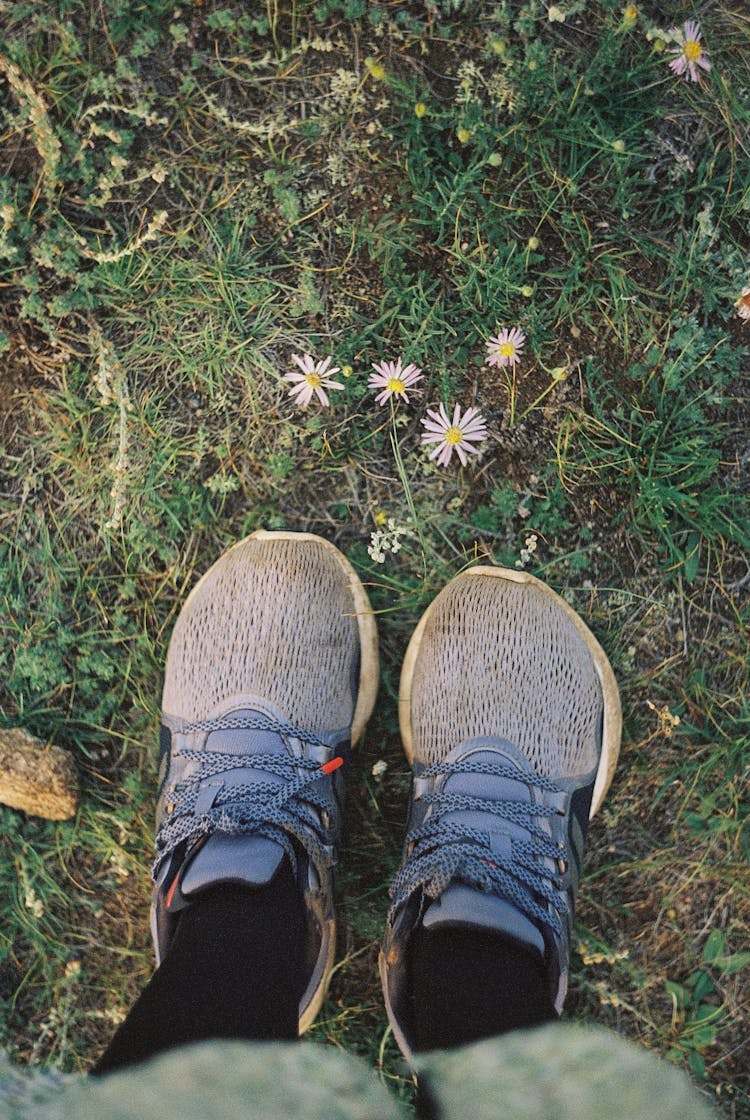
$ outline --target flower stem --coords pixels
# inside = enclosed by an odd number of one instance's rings
[[[396,434],[395,421],[395,409],[391,400],[391,425],[390,440],[393,451],[397,472],[403,488],[412,524],[417,533],[422,554],[423,576],[426,579],[426,545],[414,503]]]

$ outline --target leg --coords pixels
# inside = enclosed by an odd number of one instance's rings
[[[286,859],[271,883],[253,890],[228,884],[207,888],[185,909],[166,956],[93,1070],[99,1074],[145,1059],[162,1050],[208,1038],[292,1040],[298,1038],[299,1006],[306,984],[304,969],[305,926],[304,904],[289,863]]]
[[[545,585],[527,574],[498,568],[474,567],[453,580],[426,611],[409,645],[402,673],[400,707],[402,737],[414,774],[404,863],[395,882],[380,967],[390,1022],[405,1054],[453,1045],[557,1018],[566,993],[573,912],[588,821],[608,789],[619,749],[620,707],[616,684],[606,656],[576,613]]]
[[[361,735],[374,703],[378,677],[375,626],[364,589],[343,555],[322,539],[306,534],[258,533],[234,546],[204,576],[188,598],[175,627],[166,661],[152,922],[159,968],[98,1065],[100,1073],[184,1042],[213,1037],[292,1038],[311,1024],[323,1000],[334,954],[333,869],[337,857],[344,778],[350,743]]]

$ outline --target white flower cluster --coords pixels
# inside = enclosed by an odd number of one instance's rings
[[[519,559],[515,562],[517,567],[524,568],[532,558],[537,548],[538,537],[535,533],[531,533],[525,539],[524,546],[521,550]]]
[[[394,518],[388,518],[385,528],[374,531],[371,535],[371,541],[368,547],[368,553],[373,561],[384,564],[387,552],[395,554],[402,550],[401,537],[411,535],[408,526],[399,525]]]

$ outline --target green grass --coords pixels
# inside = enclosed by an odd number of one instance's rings
[[[318,531],[346,550],[367,585],[379,617],[384,675],[379,712],[359,755],[349,803],[342,875],[340,964],[315,1037],[365,1055],[403,1095],[410,1091],[383,1013],[375,964],[391,875],[398,864],[408,785],[395,714],[399,663],[415,620],[446,579],[478,558],[514,565],[532,532],[538,547],[527,564],[575,604],[607,649],[621,686],[626,724],[622,760],[611,794],[593,828],[582,894],[570,1014],[602,1021],[686,1067],[731,1117],[749,1116],[746,948],[750,923],[745,749],[747,741],[747,326],[734,313],[747,273],[749,27],[739,10],[717,1],[699,13],[713,71],[695,86],[671,75],[647,10],[630,26],[609,0],[551,22],[542,3],[383,5],[333,0],[275,7],[255,19],[240,4],[141,5],[70,0],[65,5],[10,3],[2,52],[4,165],[0,177],[0,432],[0,687],[1,719],[74,751],[84,790],[78,819],[57,825],[4,810],[0,843],[0,1038],[19,1060],[77,1069],[90,1065],[150,971],[147,912],[156,735],[163,660],[174,617],[195,579],[227,544],[260,526]],[[440,400],[480,406],[490,426],[489,445],[466,469],[437,469],[419,448],[421,414]],[[331,354],[346,375],[330,409],[295,410],[282,379],[293,353]],[[401,354],[426,370],[423,394],[393,421],[365,387],[371,362]],[[498,327],[518,325],[529,339],[514,375],[484,365],[485,343]],[[380,564],[367,553],[370,536],[389,516],[412,533]],[[671,3],[657,15],[662,32],[693,13]]]

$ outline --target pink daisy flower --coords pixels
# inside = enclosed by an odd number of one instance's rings
[[[455,450],[462,465],[467,463],[467,452],[476,454],[480,449],[472,445],[483,441],[487,438],[486,422],[477,408],[469,407],[462,416],[460,405],[455,405],[452,420],[448,416],[445,406],[441,401],[438,411],[427,409],[427,419],[422,419],[421,423],[427,429],[421,436],[423,445],[435,443],[436,447],[429,453],[429,459],[436,459],[439,466],[447,466]]]
[[[510,329],[504,328],[496,337],[490,338],[486,345],[488,352],[485,363],[492,366],[515,366],[519,360],[526,340],[525,334],[519,329],[514,327]]]
[[[284,380],[293,384],[288,396],[295,398],[296,403],[306,408],[315,394],[323,407],[329,406],[329,398],[325,390],[330,389],[344,390],[344,384],[332,380],[332,375],[338,373],[340,367],[330,367],[331,358],[327,357],[321,361],[317,361],[310,355],[301,356],[292,354],[292,359],[302,372],[291,372],[284,375]]]
[[[424,376],[422,370],[411,363],[402,369],[402,359],[400,356],[396,362],[382,361],[372,365],[375,372],[370,375],[367,387],[383,389],[376,397],[377,404],[384,405],[389,398],[403,398],[407,403],[409,399],[409,393],[417,382]]]
[[[674,28],[671,32],[678,37],[679,46],[670,48],[670,53],[678,55],[669,64],[671,70],[678,76],[689,75],[689,79],[696,83],[699,79],[697,65],[706,71],[711,71],[711,64],[700,42],[701,36],[701,30],[697,21],[689,20],[684,23],[682,30]]]
[[[750,285],[746,285],[742,290],[740,295],[735,304],[737,311],[737,315],[741,318],[746,320],[750,319]]]

